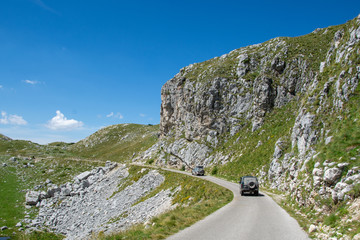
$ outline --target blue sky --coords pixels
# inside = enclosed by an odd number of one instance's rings
[[[206,0],[163,1],[81,0],[0,0],[0,133],[15,139],[29,140],[43,144],[56,141],[75,142],[86,137],[102,127],[122,123],[158,124],[160,120],[160,91],[163,84],[170,79],[184,66],[222,55],[240,47],[260,43],[279,36],[297,36],[307,34],[320,27],[342,24],[360,14],[360,0],[326,1],[218,1]]]

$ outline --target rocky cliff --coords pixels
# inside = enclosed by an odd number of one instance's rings
[[[255,174],[261,177],[263,183],[271,188],[288,192],[297,205],[309,207],[313,205],[318,212],[324,210],[323,202],[329,199],[334,203],[356,197],[360,180],[360,158],[359,88],[358,84],[360,77],[360,16],[344,24],[316,30],[310,34],[294,38],[284,37],[275,38],[264,43],[238,49],[222,56],[200,63],[192,64],[184,68],[163,86],[161,93],[161,120],[160,124],[161,140],[136,160],[141,161],[156,160],[156,164],[189,167],[203,163],[212,172],[234,180],[243,174]]]

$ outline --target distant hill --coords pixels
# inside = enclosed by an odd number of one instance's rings
[[[0,140],[5,141],[11,141],[12,139],[4,135],[0,134]]]
[[[0,135],[0,154],[3,155],[11,155],[15,156],[19,155],[26,156],[43,156],[46,151],[46,147],[32,142],[31,141],[21,140],[14,140],[8,137],[1,134]]]
[[[156,143],[157,139],[158,139],[159,125],[150,125],[128,124],[120,124],[103,128],[86,138],[69,147],[68,149],[71,153],[80,157],[95,159],[110,160],[120,162],[128,161],[129,160],[138,153],[144,151]]]

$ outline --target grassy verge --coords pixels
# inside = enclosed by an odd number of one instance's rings
[[[0,226],[6,226],[9,228],[0,232],[0,236],[8,236],[13,233],[13,228],[24,216],[24,208],[23,203],[25,199],[23,193],[19,191],[23,188],[21,184],[18,180],[16,173],[16,169],[13,167],[4,167],[0,166]],[[4,157],[0,157],[1,160],[4,160]]]

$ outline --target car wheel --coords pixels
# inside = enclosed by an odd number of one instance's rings
[[[242,191],[240,191],[241,196],[244,196],[244,192]]]

